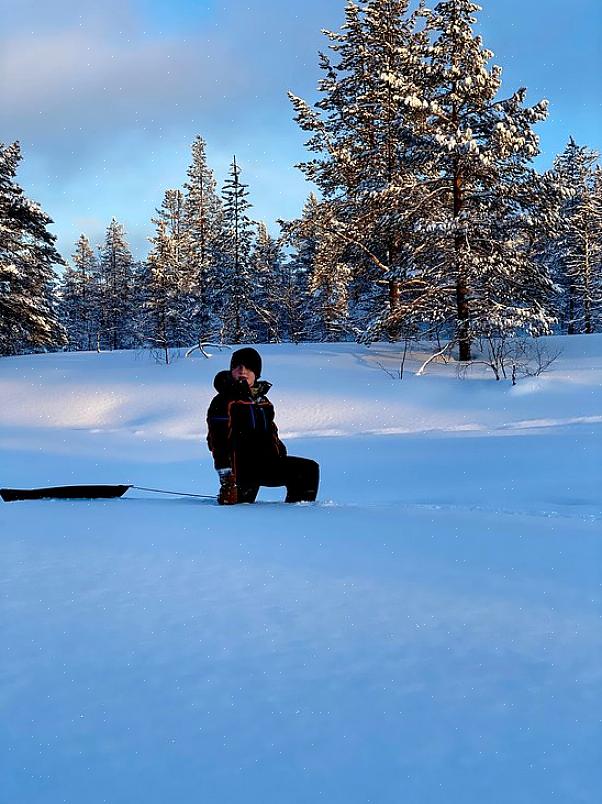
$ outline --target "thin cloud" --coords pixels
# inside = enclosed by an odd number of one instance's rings
[[[33,0],[0,0],[0,141],[22,140],[24,157],[19,177],[29,195],[42,203],[56,221],[62,247],[73,238],[73,221],[82,216],[109,220],[114,213],[121,217],[139,244],[150,231],[150,213],[160,204],[165,188],[182,184],[193,138],[200,133],[207,141],[211,162],[222,180],[232,155],[236,152],[249,185],[257,216],[271,220],[298,214],[310,188],[292,165],[306,157],[302,144],[306,137],[294,122],[287,89],[309,100],[315,97],[319,74],[317,52],[328,48],[320,29],[338,30],[344,18],[345,0],[307,0],[301,5],[273,0],[231,0],[217,4],[216,0],[110,0],[54,0],[53,4]],[[599,106],[591,100],[597,73],[586,66],[592,61],[592,28],[581,31],[581,46],[565,50],[549,47],[549,33],[566,29],[566,19],[552,15],[543,22],[519,0],[505,0],[503,12],[490,0],[481,16],[486,28],[485,44],[492,47],[510,85],[526,84],[534,101],[544,94],[550,97],[553,116],[540,130],[548,164],[553,153],[562,149],[569,133],[594,147],[598,144]],[[546,79],[555,90],[536,84],[542,69],[537,48],[553,53],[558,67],[546,67]],[[584,0],[594,23],[601,13],[592,0]],[[552,0],[561,10],[562,0]]]
[[[18,136],[38,135],[41,120],[44,127],[43,139],[52,138],[68,129],[92,130],[98,134],[107,130],[114,132],[124,126],[159,128],[169,121],[188,115],[192,105],[221,105],[225,95],[236,97],[244,88],[246,81],[244,74],[233,68],[234,62],[226,46],[215,41],[208,47],[199,47],[197,43],[184,44],[176,39],[165,41],[112,42],[78,31],[68,31],[28,39],[20,37],[5,43],[0,59],[0,103]],[[214,77],[219,69],[219,81]]]

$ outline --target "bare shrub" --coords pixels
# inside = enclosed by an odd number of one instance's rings
[[[480,339],[481,358],[458,365],[458,376],[462,378],[466,377],[471,368],[476,365],[486,365],[493,373],[496,381],[510,378],[514,386],[520,377],[539,376],[549,368],[562,353],[561,349],[552,349],[549,345],[537,338],[503,336],[501,337],[485,337]]]

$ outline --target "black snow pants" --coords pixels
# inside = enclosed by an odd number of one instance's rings
[[[275,487],[285,486],[287,490],[285,502],[292,503],[307,501],[315,501],[317,495],[319,483],[319,465],[314,460],[290,456],[285,456],[273,460],[249,473],[244,472],[237,478],[238,492],[238,501],[242,503],[251,503],[255,501],[260,486]]]

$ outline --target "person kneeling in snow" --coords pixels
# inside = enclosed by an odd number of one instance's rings
[[[287,486],[286,502],[291,503],[316,500],[319,481],[319,466],[315,461],[287,455],[286,447],[279,438],[274,419],[274,408],[266,395],[271,387],[270,383],[260,379],[262,363],[259,353],[254,348],[241,348],[233,353],[229,371],[220,371],[213,380],[217,394],[211,402],[207,416],[208,431],[207,440],[220,480],[218,503],[224,505],[254,502],[260,486]]]

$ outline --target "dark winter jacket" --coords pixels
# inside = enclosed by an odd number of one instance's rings
[[[213,382],[217,393],[210,404],[207,415],[208,434],[207,438],[208,446],[213,455],[215,469],[232,468],[237,482],[242,478],[247,481],[257,475],[260,470],[278,458],[286,456],[286,448],[279,438],[274,419],[274,408],[266,395],[271,387],[270,383],[259,379],[251,388],[244,380],[234,380],[230,371],[220,371]]]

